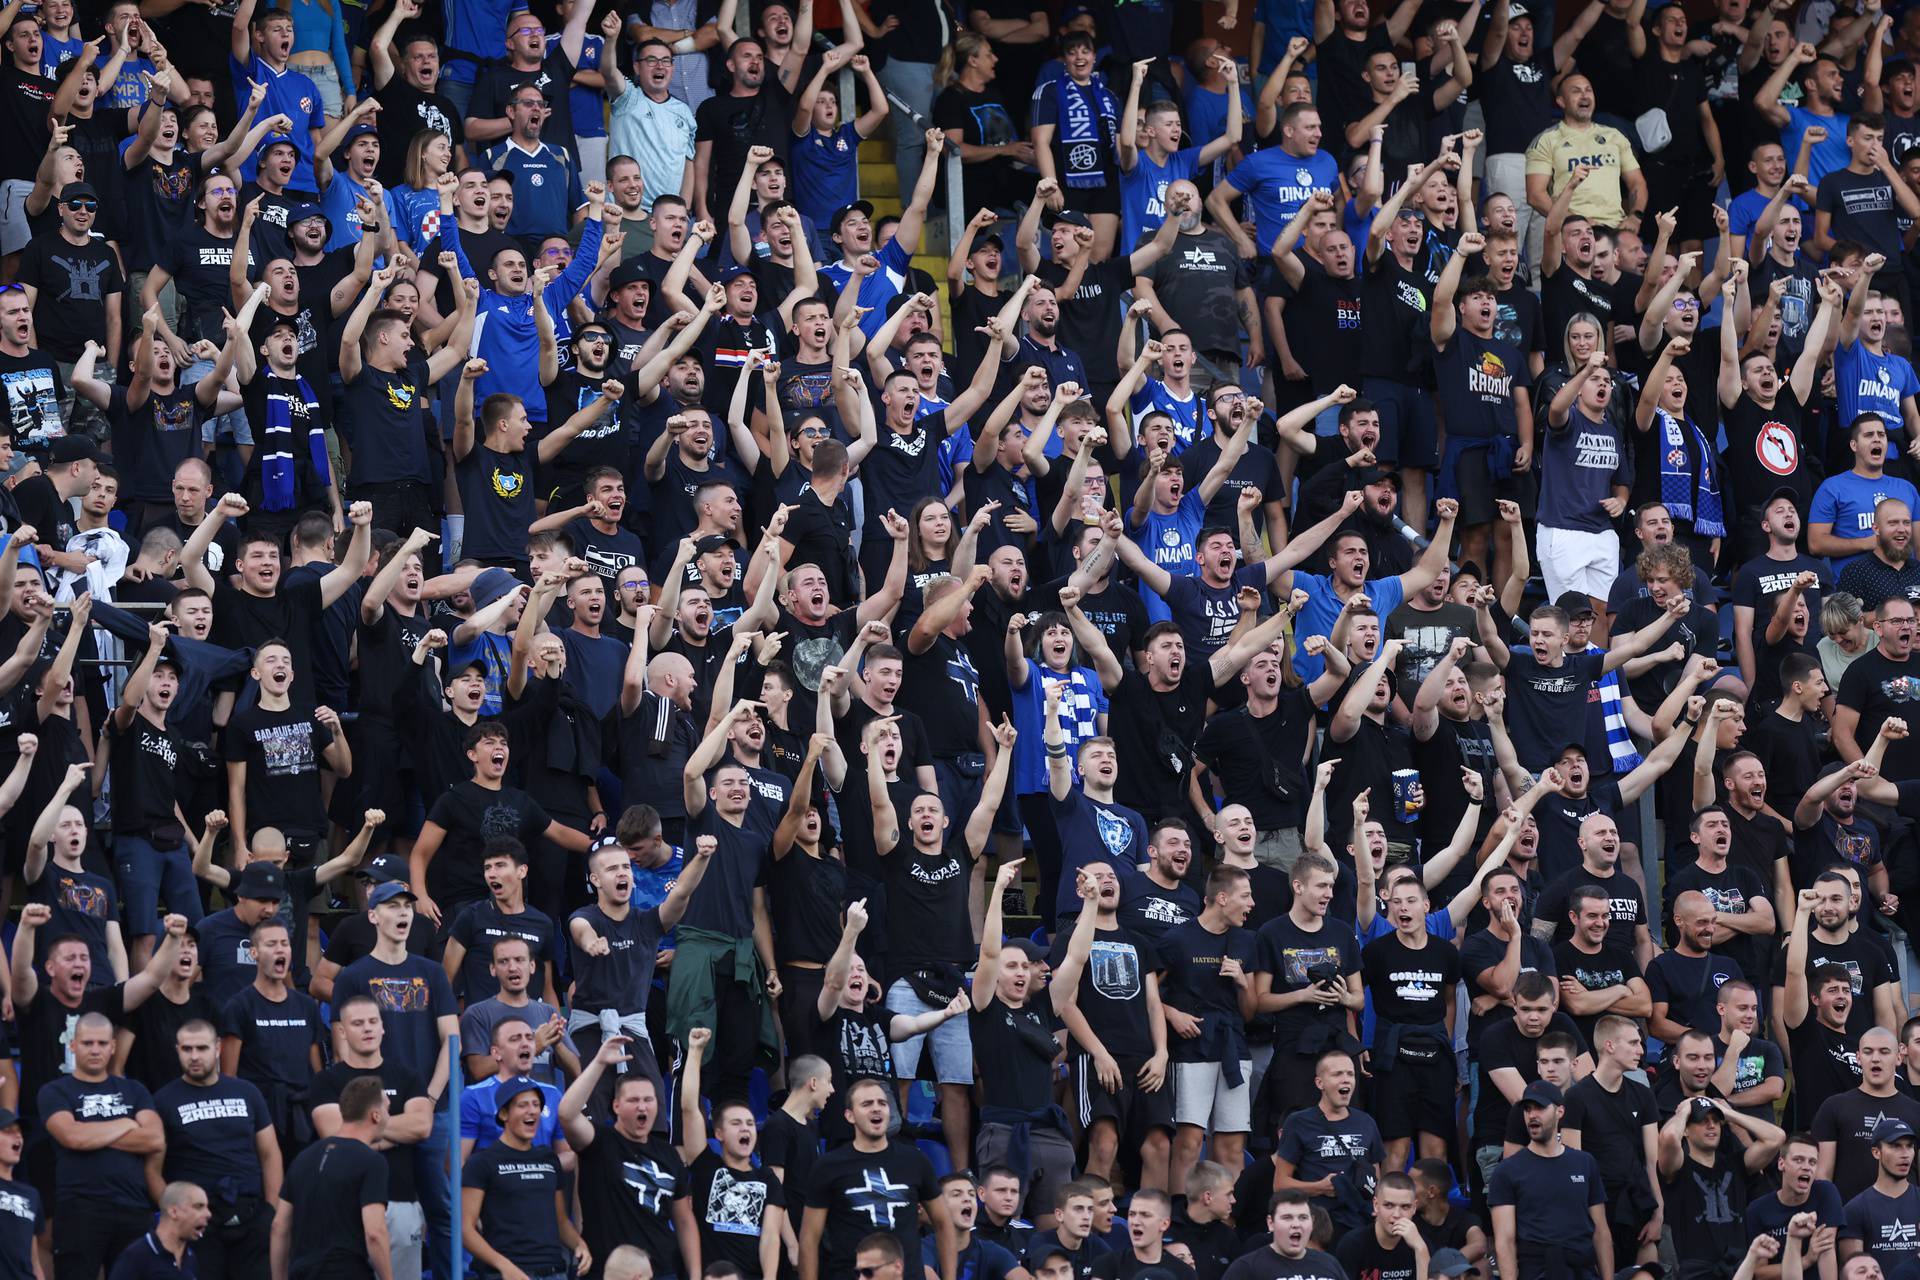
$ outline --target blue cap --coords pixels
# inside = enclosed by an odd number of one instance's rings
[[[308,202],[293,206],[288,212],[286,225],[290,229],[301,222],[313,218],[319,218],[331,229],[330,219],[318,203]]]
[[[1881,1119],[1872,1131],[1871,1140],[1874,1145],[1890,1143],[1903,1140],[1911,1140],[1915,1138],[1915,1130],[1904,1120],[1891,1116]]]
[[[395,899],[403,897],[411,901],[417,900],[417,896],[405,881],[387,881],[375,885],[368,895],[368,907],[377,907]]]
[[[738,263],[734,263],[721,272],[718,282],[723,285],[730,284],[733,280],[743,277],[751,277],[753,273],[749,267]]]
[[[495,1092],[496,1112],[496,1121],[502,1122],[510,1105],[517,1097],[530,1092],[538,1095],[542,1092],[538,1083],[529,1076],[516,1076],[498,1085]]]
[[[379,132],[376,126],[363,122],[351,127],[341,145],[343,150],[361,137],[368,136],[378,137]]]

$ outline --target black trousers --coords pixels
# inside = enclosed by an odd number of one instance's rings
[[[200,1280],[268,1280],[270,1274],[269,1257],[273,1207],[263,1200],[255,1200],[248,1204],[234,1207],[217,1206],[206,1232],[193,1246]]]
[[[53,1216],[52,1239],[55,1269],[54,1280],[97,1280],[129,1246],[140,1239],[151,1227],[155,1218],[152,1207],[144,1203],[133,1205],[90,1199],[63,1200]]]

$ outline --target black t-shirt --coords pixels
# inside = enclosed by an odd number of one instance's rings
[[[459,975],[458,993],[468,1005],[497,996],[498,983],[489,970],[495,943],[507,938],[524,939],[536,966],[558,965],[556,929],[552,920],[536,908],[526,906],[517,914],[505,914],[491,897],[467,905],[452,921],[449,935],[467,950]]]
[[[1249,977],[1261,966],[1257,956],[1264,954],[1255,933],[1231,926],[1223,933],[1211,932],[1196,918],[1168,929],[1155,944],[1163,965],[1162,1001],[1204,1022],[1213,1022],[1232,1031],[1242,1026],[1238,983],[1219,974],[1223,958],[1236,958]],[[1204,1032],[1199,1038],[1172,1037],[1168,1046],[1175,1062],[1219,1062],[1227,1044]]]
[[[1402,268],[1391,252],[1384,252],[1366,272],[1362,293],[1366,340],[1362,355],[1362,371],[1365,376],[1383,378],[1415,387],[1428,384],[1432,348],[1427,329],[1432,290],[1418,264],[1411,270]]]
[[[367,1260],[362,1210],[371,1206],[385,1206],[389,1201],[388,1163],[378,1151],[355,1139],[338,1137],[323,1139],[299,1154],[288,1168],[281,1190],[281,1200],[294,1205],[290,1276],[299,1280],[332,1280],[336,1277],[371,1280],[375,1274]]]
[[[1768,902],[1772,884],[1770,876],[1764,879],[1748,868],[1731,863],[1719,872],[1706,872],[1697,861],[1677,868],[1667,878],[1665,889],[1666,899],[1663,917],[1673,919],[1673,906],[1680,894],[1689,891],[1702,892],[1719,916],[1748,914],[1754,910],[1756,902]],[[1714,949],[1739,963],[1743,973],[1757,976],[1766,971],[1772,940],[1771,935],[1736,934]]]
[[[769,77],[758,92],[748,97],[733,96],[730,92],[715,93],[696,109],[696,141],[712,143],[709,170],[710,212],[734,190],[752,146],[768,146],[784,164],[787,158],[793,135],[789,126],[793,115],[793,100],[775,78]]]
[[[116,782],[112,797],[112,829],[131,834],[151,833],[158,838],[177,841],[183,835],[176,813],[186,748],[173,730],[154,723],[137,711],[124,729],[109,721],[110,762]]]
[[[520,1150],[500,1141],[476,1149],[462,1167],[462,1187],[483,1192],[477,1232],[490,1246],[527,1275],[542,1275],[563,1272],[570,1261],[570,1252],[561,1244],[554,1208],[561,1183],[560,1163],[549,1145]],[[494,1277],[499,1273],[475,1260],[475,1276]]]
[[[1914,714],[1910,704],[1920,700],[1920,661],[1912,657],[1898,661],[1887,658],[1877,646],[1861,654],[1846,669],[1837,692],[1837,704],[1854,709],[1860,717],[1853,736],[1858,744],[1871,744],[1884,721],[1892,717],[1909,718]],[[1889,744],[1881,772],[1889,777],[1906,778],[1920,775],[1920,749],[1911,736]]]
[[[1732,1133],[1724,1133],[1710,1164],[1702,1164],[1682,1142],[1683,1164],[1673,1177],[1662,1179],[1666,1217],[1679,1255],[1708,1265],[1717,1263],[1719,1271],[1734,1266],[1749,1240],[1744,1227],[1749,1180],[1744,1165],[1744,1144]]]
[[[1369,1223],[1350,1230],[1340,1237],[1335,1245],[1334,1256],[1348,1276],[1361,1280],[1414,1280],[1418,1273],[1414,1251],[1405,1241],[1396,1238],[1391,1248],[1382,1247],[1378,1241],[1375,1226]]]
[[[273,638],[287,644],[294,662],[294,678],[289,690],[290,700],[297,705],[316,706],[314,686],[315,630],[325,607],[320,579],[286,581],[269,597],[258,597],[233,586],[225,574],[215,575],[213,642],[229,648],[256,648]]]
[[[1845,1027],[1851,1037],[1856,1038],[1875,1024],[1874,994],[1878,987],[1898,980],[1887,954],[1867,933],[1853,932],[1837,943],[1825,942],[1817,931],[1809,935],[1806,968],[1809,974],[1822,964],[1833,964],[1844,968],[1852,978],[1853,1002]],[[1775,987],[1784,987],[1786,980],[1786,946],[1778,947],[1773,959],[1772,982]]]
[[[236,237],[215,235],[195,221],[158,249],[156,266],[168,272],[181,299],[182,309],[179,336],[190,343],[202,339],[224,343],[223,311],[231,306],[230,272]],[[248,265],[250,274],[256,262],[250,248]]]
[[[1482,1080],[1478,1105],[1473,1118],[1473,1135],[1477,1145],[1498,1144],[1504,1136],[1508,1114],[1512,1105],[1492,1078],[1493,1071],[1510,1068],[1518,1072],[1523,1082],[1529,1084],[1539,1079],[1537,1056],[1538,1039],[1524,1035],[1517,1022],[1510,1019],[1486,1029],[1480,1037],[1477,1048]],[[1579,1030],[1568,1014],[1556,1011],[1541,1035],[1557,1030],[1570,1034],[1579,1042]]]
[[[229,763],[245,764],[247,819],[254,829],[268,824],[301,835],[320,835],[326,831],[326,814],[321,792],[322,755],[333,743],[334,733],[307,708],[296,705],[273,712],[258,703],[244,710],[236,710],[222,736],[223,758]]]
[[[1004,1003],[996,993],[985,1008],[970,1012],[970,1031],[981,1081],[983,1105],[1012,1107],[1030,1113],[1045,1109],[1052,1101],[1052,1062],[1058,1051],[1050,1013],[1030,1001],[1017,1009]]]
[[[698,816],[688,822],[686,836],[691,843],[701,835],[715,835],[718,846],[701,881],[692,896],[682,923],[688,927],[707,930],[738,939],[753,935],[752,889],[764,883],[771,860],[770,841],[773,828],[764,805],[749,804],[739,827],[719,815],[716,806],[710,801]]]
[[[1058,344],[1078,352],[1105,352],[1118,350],[1122,328],[1122,295],[1132,292],[1134,279],[1127,256],[1118,256],[1087,266],[1075,293],[1059,296]],[[1070,274],[1068,267],[1051,259],[1040,263],[1036,274],[1048,287],[1063,284]]]
[[[1316,981],[1330,967],[1344,988],[1346,977],[1360,971],[1361,951],[1353,931],[1342,922],[1325,918],[1317,931],[1304,930],[1288,915],[1278,916],[1258,930],[1255,970],[1271,975],[1271,993],[1292,994]],[[1323,1041],[1344,1027],[1347,1013],[1342,1006],[1303,1002],[1274,1014],[1273,1034],[1277,1046],[1302,1045]]]
[[[1234,1261],[1224,1273],[1224,1280],[1347,1280],[1348,1274],[1335,1258],[1321,1251],[1309,1248],[1298,1258],[1288,1258],[1280,1254],[1269,1244],[1263,1243]]]
[[[1147,977],[1160,969],[1156,946],[1143,935],[1118,926],[1096,930],[1077,988],[1077,1007],[1106,1052],[1122,1063],[1144,1059],[1152,1054],[1151,1031],[1147,1020],[1144,993]],[[1067,956],[1071,930],[1062,930],[1055,934],[1049,965],[1056,973]]]
[[[34,237],[22,252],[17,279],[39,290],[34,310],[35,336],[45,352],[69,363],[78,359],[87,341],[106,334],[106,299],[119,293],[125,284],[116,259],[104,240],[89,237],[83,245],[74,245],[57,231]]]
[[[179,1076],[180,1067],[176,1046],[176,1033],[180,1027],[195,1019],[216,1021],[219,1010],[207,997],[201,985],[194,985],[186,1001],[176,1004],[158,991],[123,1018],[120,1024],[134,1036],[125,1072],[153,1091]]]
[[[663,1133],[654,1133],[644,1142],[631,1142],[610,1125],[595,1123],[593,1142],[577,1152],[582,1233],[595,1259],[603,1259],[619,1244],[635,1244],[650,1255],[657,1276],[678,1275],[680,1262],[672,1231],[672,1205],[691,1191],[687,1167]]]
[[[945,844],[933,854],[922,854],[903,827],[900,844],[882,858],[887,894],[887,937],[889,961],[904,972],[924,966],[965,966],[974,954],[975,945],[965,907],[974,857],[962,831],[949,827]]]
[[[1817,1115],[1819,1107],[1828,1099],[1858,1087],[1862,1079],[1857,1056],[1857,1035],[1829,1029],[1811,1009],[1800,1025],[1788,1028],[1788,1046],[1793,1066],[1793,1087],[1799,1116]]]
[[[595,1014],[606,1008],[633,1013],[643,1001],[637,998],[651,986],[657,947],[663,933],[658,908],[631,909],[620,921],[609,917],[595,902],[570,915],[567,933],[574,981],[573,1009]],[[596,935],[609,944],[606,956],[589,956],[572,939],[571,922],[584,919]]]
[[[1816,1110],[1810,1128],[1817,1141],[1836,1144],[1836,1155],[1831,1180],[1845,1202],[1873,1184],[1879,1167],[1872,1154],[1872,1132],[1883,1119],[1896,1119],[1911,1125],[1920,1125],[1920,1102],[1897,1091],[1886,1097],[1875,1097],[1858,1088],[1828,1097]]]
[[[48,119],[57,89],[56,81],[50,77],[20,70],[9,58],[0,68],[0,120],[5,126],[0,133],[8,141],[0,150],[0,179],[33,182],[40,159],[47,148],[50,138]]]
[[[770,1207],[786,1208],[787,1198],[781,1182],[763,1165],[739,1171],[727,1165],[720,1155],[708,1149],[697,1156],[689,1169],[692,1205],[699,1230],[703,1262],[727,1261],[739,1268],[742,1275],[756,1275],[760,1273],[759,1242],[764,1230],[766,1210]]]
[[[347,384],[346,408],[347,440],[352,452],[350,486],[414,480],[425,485],[429,480],[429,439],[436,454],[439,447],[439,432],[427,412],[431,384],[426,361],[416,355],[402,371],[388,372],[364,363],[358,376]]]
[[[1564,1149],[1555,1157],[1543,1157],[1528,1148],[1502,1161],[1489,1180],[1487,1193],[1489,1205],[1515,1207],[1517,1246],[1523,1265],[1536,1260],[1543,1249],[1564,1248],[1571,1262],[1591,1257],[1593,1226],[1589,1210],[1606,1202],[1603,1182],[1596,1160],[1584,1151]]]
[[[489,562],[508,561],[519,562],[525,559],[526,529],[535,517],[532,457],[524,449],[510,453],[476,442],[470,452],[456,464],[456,471],[468,528],[463,553]]]
[[[931,1163],[916,1147],[891,1139],[881,1151],[863,1152],[850,1143],[827,1153],[816,1164],[805,1194],[805,1208],[827,1211],[822,1246],[826,1264],[822,1273],[831,1276],[851,1275],[858,1243],[869,1234],[883,1231],[896,1237],[904,1257],[918,1259],[921,1255],[918,1204],[936,1198],[938,1190]]]
[[[933,102],[933,125],[943,130],[962,130],[962,140],[972,146],[999,146],[1022,140],[1014,111],[1007,105],[1010,95],[991,82],[981,91],[971,91],[956,82],[940,92]],[[1021,175],[1007,156],[997,156],[965,165],[963,172],[967,207],[1011,208],[1020,197]],[[1027,182],[1026,196],[1031,194],[1031,182]]]
[[[480,870],[487,841],[498,835],[511,835],[532,850],[553,820],[530,796],[514,787],[486,788],[470,780],[455,785],[434,802],[426,818],[448,834],[429,868],[429,891],[444,909],[485,899],[489,894]]]
[[[382,104],[376,122],[380,131],[381,159],[376,171],[381,181],[391,188],[405,180],[404,163],[413,135],[424,129],[431,129],[449,138],[457,155],[465,140],[463,121],[451,101],[436,93],[423,93],[410,84],[403,75],[396,73],[390,81],[372,95]]]
[[[47,438],[63,434],[59,405],[66,397],[65,382],[51,354],[32,348],[19,357],[0,352],[0,394],[4,394],[6,407],[16,442],[23,442],[32,437]],[[43,475],[23,480],[15,490],[14,497],[20,503],[22,518],[35,526],[44,541],[64,549],[67,539],[50,537],[48,531],[57,529],[56,525],[40,523],[29,514],[22,491],[37,480],[51,490],[51,482]]]
[[[199,457],[201,412],[193,384],[177,386],[169,392],[151,388],[140,407],[129,409],[126,387],[115,384],[111,389],[108,416],[115,464],[120,473],[121,501],[136,500],[170,506],[172,477],[180,464],[190,457]]]
[[[1190,657],[1173,689],[1162,692],[1154,690],[1140,671],[1130,669],[1110,693],[1109,732],[1115,740],[1121,769],[1114,798],[1150,819],[1175,811],[1184,804],[1184,781],[1191,764],[1188,745],[1196,741],[1205,721],[1206,708],[1214,686],[1209,664]]]
[[[412,1099],[429,1096],[425,1078],[404,1065],[390,1059],[373,1068],[357,1068],[344,1061],[333,1063],[315,1075],[308,1088],[307,1101],[310,1109],[338,1103],[340,1094],[349,1083],[364,1076],[380,1078],[391,1116],[399,1116]],[[389,1173],[387,1187],[390,1198],[398,1204],[418,1200],[414,1170],[414,1150],[412,1144],[395,1144],[384,1153]]]
[[[1661,1124],[1657,1105],[1648,1086],[1630,1078],[1623,1079],[1617,1091],[1609,1091],[1592,1075],[1575,1082],[1566,1093],[1566,1107],[1562,1122],[1563,1129],[1577,1129],[1581,1135],[1581,1146],[1598,1164],[1610,1195],[1620,1188],[1634,1184],[1645,1186],[1649,1175],[1643,1141],[1643,1127]]]
[[[1406,1027],[1442,1025],[1453,1006],[1453,989],[1461,974],[1460,955],[1452,943],[1427,934],[1421,947],[1410,947],[1393,931],[1370,941],[1361,951],[1362,982],[1373,995],[1378,1027],[1395,1023]],[[1405,1034],[1398,1045],[1400,1058],[1411,1061],[1438,1061],[1443,1054],[1451,1058],[1451,1039]]]
[[[324,1056],[328,1042],[328,1032],[317,1001],[303,991],[289,990],[285,1001],[272,1002],[253,985],[247,985],[223,1009],[217,1025],[222,1036],[240,1040],[238,1075],[268,1091],[278,1087],[293,1091],[305,1090],[314,1073],[312,1049],[319,1048]]]

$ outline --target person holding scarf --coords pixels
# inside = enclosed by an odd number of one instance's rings
[[[1095,231],[1092,261],[1104,261],[1112,254],[1119,228],[1120,204],[1116,145],[1120,105],[1102,77],[1095,72],[1096,50],[1094,37],[1081,31],[1063,37],[1060,55],[1066,74],[1034,89],[1031,134],[1035,160],[1041,176],[1058,182],[1067,209],[1088,215]]]
[[[303,515],[316,511],[332,514],[338,527],[343,521],[339,487],[330,462],[323,416],[315,389],[296,367],[300,350],[298,317],[274,315],[256,349],[243,343],[236,359],[245,405],[255,444],[240,486],[249,506],[248,531],[264,530],[284,539]],[[235,323],[244,334],[266,288],[261,286]]]
[[[1658,476],[1658,499],[1672,517],[1676,540],[1688,547],[1696,563],[1709,569],[1716,561],[1726,529],[1721,480],[1721,460],[1687,409],[1688,386],[1686,376],[1677,362],[1690,351],[1691,339],[1676,336],[1662,349],[1644,383],[1635,410],[1635,425],[1645,438],[1639,446],[1650,456]]]

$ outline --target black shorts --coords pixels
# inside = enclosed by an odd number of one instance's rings
[[[1110,179],[1105,185],[1096,187],[1074,187],[1062,182],[1061,188],[1066,209],[1088,214],[1110,214],[1118,216],[1120,211],[1120,202],[1118,184]]]
[[[1099,1080],[1092,1056],[1076,1049],[1070,1055],[1070,1080],[1077,1131],[1084,1135],[1095,1121],[1106,1120],[1115,1123],[1123,1147],[1140,1144],[1154,1129],[1169,1133],[1175,1128],[1170,1066],[1160,1089],[1149,1091],[1138,1084],[1138,1074],[1145,1059],[1117,1059],[1123,1085],[1117,1093],[1108,1091]]]
[[[1493,478],[1488,464],[1489,450],[1472,450],[1459,455],[1455,478],[1459,504],[1458,526],[1464,529],[1498,522],[1497,500],[1515,501],[1520,507],[1524,517],[1532,517],[1536,501],[1532,472],[1516,473],[1502,479]]]
[[[1410,1138],[1417,1132],[1452,1138],[1457,1092],[1456,1058],[1450,1047],[1435,1050],[1436,1056],[1427,1060],[1414,1060],[1403,1050],[1391,1070],[1374,1069],[1372,1114],[1383,1140]]]

